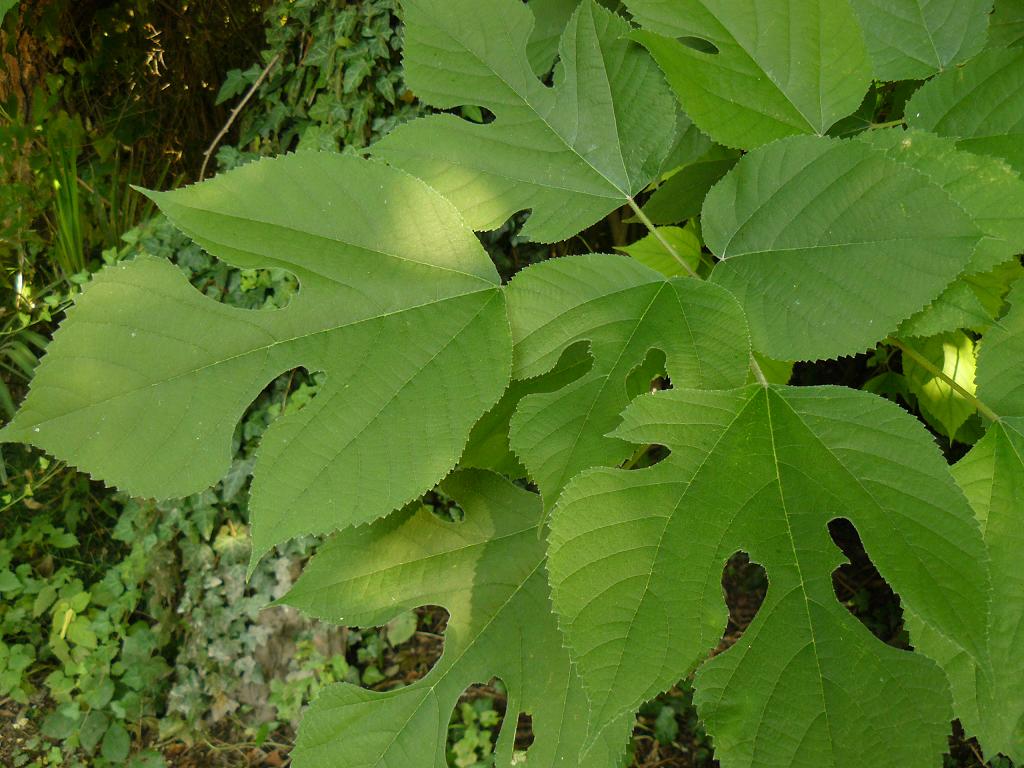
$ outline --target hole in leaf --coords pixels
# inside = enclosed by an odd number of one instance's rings
[[[429,492],[424,496],[423,503],[429,507],[435,516],[446,522],[455,523],[462,523],[465,519],[465,511],[456,501],[439,490],[436,489]]]
[[[899,597],[879,573],[866,552],[855,528],[848,519],[838,518],[829,522],[828,529],[833,541],[850,561],[838,567],[832,574],[833,586],[836,597],[869,631],[884,642],[892,646],[905,649],[909,647],[908,637],[903,627],[903,613]]]
[[[768,589],[768,579],[765,570],[760,564],[750,561],[748,553],[738,550],[728,560],[723,569],[722,586],[729,613],[729,620],[722,638],[714,653],[720,653],[735,644],[742,636],[747,627],[752,623],[762,605]]]
[[[659,390],[665,388],[668,382],[666,368],[666,355],[662,350],[654,348],[648,351],[642,363],[634,368],[626,377],[626,390],[631,399],[638,395]]]
[[[710,55],[718,55],[721,51],[714,43],[704,38],[692,36],[677,37],[677,41],[686,47],[696,51]]]
[[[485,685],[472,685],[465,690],[454,710],[448,729],[449,737],[448,764],[455,766],[484,765],[491,764],[491,760],[505,717],[507,699],[504,685],[500,680],[494,678]]]
[[[528,714],[524,712],[520,712],[518,716],[516,725],[515,746],[515,751],[526,751],[534,743],[534,733],[532,727],[532,717]]]
[[[485,107],[477,105],[464,105],[456,110],[456,114],[468,121],[479,124],[488,124],[494,121],[496,117],[494,113]]]
[[[240,269],[210,255],[184,235],[175,232],[173,236],[165,234],[160,228],[151,233],[143,231],[142,249],[161,254],[169,247],[174,247],[174,262],[193,286],[204,295],[224,305],[253,310],[277,310],[288,306],[299,289],[298,279],[291,273],[279,268]],[[148,234],[155,239],[151,242],[144,237]],[[154,224],[153,227],[163,227],[165,224]]]

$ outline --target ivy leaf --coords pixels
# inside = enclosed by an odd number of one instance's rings
[[[619,414],[632,398],[650,388],[651,379],[660,373],[662,365],[652,366],[654,350],[665,353],[664,369],[675,384],[711,388],[738,386],[745,382],[750,352],[745,322],[737,302],[720,287],[689,278],[669,279],[626,257],[593,254],[550,260],[521,271],[506,288],[514,341],[513,378],[526,379],[548,372],[568,348],[587,341],[594,362],[587,374],[556,391],[524,397],[511,421],[510,443],[550,505],[571,478],[587,467],[618,464],[630,457],[635,445],[607,434],[619,423]]]
[[[910,623],[915,644],[941,662],[949,678],[958,713],[968,733],[977,736],[986,754],[1004,753],[1019,765],[1024,759],[1024,690],[1019,683],[1024,677],[1024,636],[1020,631],[1024,618],[1024,565],[1019,554],[1024,548],[1024,521],[1020,501],[1024,494],[1024,419],[1010,418],[992,424],[985,435],[953,469],[954,476],[966,494],[979,520],[991,563],[992,589],[988,625],[990,663],[982,667],[912,617]]]
[[[946,192],[922,174],[857,141],[795,136],[751,152],[707,195],[702,220],[705,243],[722,261],[717,264],[710,278],[734,293],[746,311],[755,350],[779,360],[800,360],[835,357],[865,350],[897,328],[898,324],[936,298],[966,267],[982,234],[967,215]]]
[[[1024,48],[987,50],[960,68],[942,73],[919,89],[906,106],[907,124],[911,127],[958,139],[957,146],[971,152],[1003,158],[1019,172],[1024,172]]]
[[[427,604],[443,606],[449,613],[443,655],[429,673],[411,685],[380,693],[341,683],[325,688],[304,717],[293,759],[297,768],[349,766],[407,766],[445,768],[445,744],[449,720],[461,694],[469,686],[498,676],[508,690],[507,716],[497,743],[498,766],[509,766],[518,712],[531,713],[535,740],[527,755],[531,765],[578,765],[617,768],[634,718],[630,712],[604,733],[595,748],[584,755],[588,734],[588,704],[551,612],[544,563],[543,511],[538,497],[489,472],[464,469],[447,478],[440,488],[459,503],[466,514],[463,523],[445,523],[425,508],[399,513],[368,526],[344,531],[325,544],[283,601],[319,618],[348,625],[382,625],[403,611]]]
[[[511,354],[507,319],[497,273],[473,233],[466,229],[452,206],[419,181],[379,163],[331,154],[302,153],[251,164],[204,183],[172,192],[150,194],[174,223],[211,253],[238,267],[283,268],[297,275],[301,290],[284,310],[245,311],[220,304],[196,292],[174,266],[150,256],[104,270],[89,285],[55,337],[18,415],[0,434],[4,440],[30,442],[132,494],[162,498],[181,496],[210,487],[230,469],[232,434],[246,407],[274,377],[297,366],[327,372],[326,382],[310,404],[275,421],[261,441],[250,501],[255,560],[272,546],[299,534],[322,533],[381,517],[433,486],[456,462],[474,422],[498,399],[507,384]]]
[[[986,43],[992,0],[850,0],[860,20],[877,79],[888,81],[922,79],[970,58],[980,52]]]
[[[990,22],[989,44],[993,47],[1007,47],[1018,46],[1024,43],[1024,0],[996,0]]]
[[[908,356],[903,356],[903,371],[910,389],[916,398],[922,414],[928,422],[952,441],[961,427],[975,412],[975,406],[943,379],[936,376]],[[975,388],[975,345],[972,339],[961,331],[953,331],[915,342],[914,348],[947,376],[973,395]]]
[[[977,382],[978,398],[1001,416],[1024,416],[1024,382],[1020,376],[1021,362],[1024,358],[1024,282],[1018,282],[1006,298],[1010,306],[1005,316],[995,322],[983,338],[978,351]]]
[[[442,109],[470,104],[485,107],[496,116],[493,122],[480,126],[450,115],[433,115],[402,125],[375,146],[374,154],[426,181],[453,201],[474,229],[496,229],[518,210],[532,209],[522,236],[551,243],[571,237],[630,200],[656,178],[674,142],[673,132],[663,128],[676,122],[675,103],[656,65],[639,46],[622,37],[629,31],[628,23],[590,0],[581,3],[564,32],[553,88],[547,87],[535,76],[526,53],[533,20],[528,8],[518,0],[406,0],[405,70],[411,88],[423,101]]]
[[[647,47],[660,65],[688,115],[711,139],[732,147],[751,148],[794,134],[824,134],[834,123],[857,110],[871,83],[871,67],[857,20],[847,2],[825,0],[626,0],[626,5],[643,29],[633,36]]]
[[[581,474],[565,491],[552,515],[548,562],[555,610],[592,699],[596,719],[613,718],[683,678],[718,642],[728,621],[720,584],[726,559],[741,550],[766,568],[770,586],[760,610],[739,641],[696,671],[695,702],[724,766],[927,765],[941,760],[951,713],[943,674],[929,659],[882,644],[841,605],[834,594],[831,575],[844,559],[827,532],[830,520],[847,517],[854,525],[879,571],[917,615],[973,658],[984,658],[987,577],[984,549],[976,521],[930,436],[919,423],[894,404],[867,393],[832,387],[751,386],[731,391],[672,390],[638,398],[626,411],[617,438],[667,445],[673,453],[652,468],[636,471],[597,469]]]

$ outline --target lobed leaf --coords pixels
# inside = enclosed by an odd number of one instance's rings
[[[444,606],[449,612],[443,655],[427,675],[411,685],[382,693],[338,683],[324,689],[305,715],[293,759],[296,768],[376,766],[398,768],[446,768],[445,747],[450,715],[467,686],[499,677],[508,691],[507,715],[498,740],[497,766],[510,766],[518,712],[532,715],[534,741],[527,754],[530,764],[618,768],[634,717],[628,712],[588,748],[588,703],[551,613],[548,588],[544,570],[543,511],[539,498],[486,471],[464,470],[451,475],[440,487],[460,504],[466,515],[463,523],[444,523],[426,508],[402,512],[369,526],[341,532],[324,546],[283,601],[321,619],[351,625],[382,625],[404,610],[428,604]]]
[[[1024,48],[987,50],[960,68],[945,72],[922,86],[907,104],[905,113],[908,126],[957,139],[957,147],[979,154],[990,155],[1004,159],[1018,172],[1024,171]]]
[[[657,67],[640,47],[623,37],[629,30],[627,22],[591,0],[581,2],[562,36],[553,88],[543,85],[532,69],[526,52],[534,19],[520,0],[406,0],[405,66],[410,88],[424,101],[441,109],[478,104],[494,113],[494,122],[479,125],[448,115],[433,115],[402,125],[373,147],[375,155],[420,177],[451,200],[475,229],[496,229],[519,210],[532,209],[522,236],[547,243],[570,238],[631,199],[657,177],[673,145],[674,101]]]
[[[823,134],[840,119],[856,111],[871,83],[871,68],[858,22],[846,0],[626,0],[626,5],[642,28],[633,36],[647,47],[665,73],[687,114],[711,138],[727,146],[750,149],[793,134]]]
[[[232,434],[245,408],[274,377],[297,366],[327,372],[326,382],[309,405],[276,421],[263,437],[254,474],[251,503],[254,561],[272,546],[299,534],[322,533],[376,519],[423,493],[454,466],[474,422],[499,398],[509,379],[510,338],[499,277],[482,248],[451,205],[419,181],[379,163],[331,154],[303,153],[248,165],[196,186],[150,195],[177,226],[214,255],[239,267],[280,267],[297,275],[301,291],[284,310],[244,311],[223,305],[196,292],[173,265],[148,256],[101,271],[69,313],[38,370],[23,408],[0,435],[5,440],[31,443],[134,495],[168,498],[200,491],[222,477],[230,467]]]
[[[882,80],[900,80],[923,79],[964,61],[979,53],[986,44],[992,0],[850,0],[860,20],[874,68],[875,78]]]
[[[770,587],[758,613],[737,644],[697,669],[695,702],[724,766],[895,766],[936,764],[944,750],[951,712],[942,673],[929,659],[882,644],[836,600],[830,576],[843,560],[828,531],[828,522],[842,517],[852,521],[879,571],[912,610],[952,644],[976,660],[985,658],[985,604],[988,588],[985,554],[977,524],[927,431],[897,406],[867,393],[831,387],[753,387],[727,391],[671,390],[637,399],[624,414],[617,438],[667,445],[673,453],[658,465],[639,471],[597,469],[582,474],[566,489],[552,516],[548,563],[555,609],[591,697],[597,720],[613,719],[685,676],[718,642],[727,620],[720,582],[725,561],[740,549],[766,568]]]
[[[662,365],[652,366],[652,352],[664,352],[664,368],[675,385],[710,388],[738,386],[745,382],[750,352],[745,322],[737,302],[720,287],[689,278],[669,279],[635,261],[621,256],[589,255],[550,260],[521,271],[506,288],[514,341],[513,378],[527,379],[547,372],[570,347],[587,342],[594,362],[587,374],[555,391],[524,396],[511,420],[510,443],[541,491],[546,504],[552,504],[568,481],[585,467],[617,465],[631,456],[635,445],[607,434],[618,424],[621,411],[634,396],[650,389],[651,379],[661,373]]]
[[[783,361],[825,358],[860,352],[895,330],[898,324],[936,298],[968,265],[982,233],[948,193],[919,172],[857,141],[795,136],[751,152],[707,195],[702,220],[705,243],[722,261],[717,264],[710,279],[731,291],[745,308],[755,350]]]

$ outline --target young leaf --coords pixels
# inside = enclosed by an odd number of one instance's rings
[[[1024,678],[1024,634],[1019,630],[1024,624],[1024,562],[1019,555],[1024,549],[1024,516],[1020,501],[1024,496],[1024,420],[1012,417],[993,424],[983,438],[953,469],[954,476],[966,494],[980,522],[991,564],[992,592],[988,621],[990,664],[981,667],[911,617],[912,638],[917,646],[940,661],[950,680],[957,711],[968,733],[977,736],[986,754],[1003,753],[1019,764],[1024,760],[1024,688],[1019,684]]]
[[[997,413],[1004,416],[1024,416],[1024,380],[1021,376],[1021,362],[1024,358],[1024,283],[1018,282],[1007,297],[1010,307],[1005,316],[998,320],[982,339],[978,352],[977,381],[978,397]]]
[[[929,659],[884,645],[836,600],[830,576],[843,560],[826,527],[835,518],[847,518],[855,525],[872,560],[906,605],[972,658],[984,658],[987,579],[984,549],[976,521],[928,432],[897,406],[867,393],[832,387],[752,387],[729,391],[672,390],[639,398],[626,410],[617,438],[667,445],[673,453],[655,467],[636,471],[597,469],[581,474],[565,491],[552,515],[548,562],[555,610],[591,697],[597,720],[616,717],[682,678],[717,643],[728,620],[720,584],[725,561],[740,549],[765,567],[770,584],[764,603],[738,643],[697,670],[695,703],[715,742],[716,754],[725,766],[928,765],[940,761],[951,715],[944,677]]]
[[[979,53],[985,45],[992,0],[850,0],[860,20],[877,79],[894,81],[926,78],[954,64],[960,63]]]
[[[28,398],[13,422],[0,433],[4,440],[30,442],[135,495],[167,498],[197,492],[220,479],[230,467],[232,433],[245,408],[276,375],[298,366],[327,372],[326,382],[310,405],[275,422],[262,440],[250,500],[255,558],[294,535],[325,532],[378,518],[427,490],[455,464],[474,422],[497,400],[508,382],[511,355],[508,325],[498,275],[477,240],[446,201],[421,182],[379,163],[331,154],[303,153],[251,164],[193,187],[151,195],[173,222],[210,252],[239,267],[278,267],[296,274],[302,287],[289,306],[279,311],[240,310],[217,303],[194,290],[174,266],[150,256],[106,269],[97,276],[68,315],[37,372]]]
[[[943,73],[924,85],[907,104],[905,111],[908,126],[958,139],[958,146],[971,152],[1003,158],[1019,172],[1024,171],[1024,48],[987,50],[960,68]]]
[[[543,511],[539,498],[486,471],[463,470],[449,477],[440,487],[460,504],[466,515],[463,523],[444,523],[425,508],[399,513],[372,525],[344,531],[327,542],[283,601],[319,618],[344,624],[364,626],[382,625],[403,611],[431,603],[449,611],[443,656],[426,676],[412,685],[380,693],[341,683],[325,689],[306,714],[293,757],[296,768],[375,766],[444,768],[448,719],[466,687],[498,676],[508,690],[507,716],[498,741],[498,766],[509,766],[518,712],[531,713],[535,740],[528,753],[530,764],[617,768],[633,719],[629,712],[604,734],[595,749],[584,755],[588,734],[588,704],[552,616],[544,568]]]
[[[565,484],[583,468],[601,465],[613,466],[629,458],[635,445],[607,434],[618,424],[620,411],[639,393],[648,390],[654,370],[643,376],[631,376],[655,350],[664,351],[666,372],[676,385],[712,388],[738,386],[745,382],[750,350],[743,314],[734,299],[719,287],[689,278],[668,279],[630,258],[594,254],[547,261],[520,272],[506,288],[514,341],[514,379],[530,378],[548,372],[568,347],[587,341],[594,364],[586,375],[553,392],[529,395],[522,400],[511,423],[510,443],[537,484],[547,505],[553,502]]]
[[[905,354],[903,358],[903,371],[910,389],[916,398],[922,414],[928,422],[952,441],[960,428],[975,412],[974,404],[958,392],[943,378],[937,376]],[[975,388],[975,345],[972,339],[959,330],[926,339],[915,341],[914,348],[947,376],[973,395]]]
[[[627,202],[657,177],[674,141],[675,104],[659,70],[643,49],[625,38],[629,24],[591,0],[583,0],[564,31],[554,86],[546,87],[532,71],[525,51],[534,19],[520,0],[406,0],[405,70],[411,89],[425,102],[444,109],[471,104],[485,107],[495,114],[495,121],[480,126],[449,115],[432,115],[400,126],[375,146],[374,154],[417,175],[454,202],[475,229],[495,229],[517,211],[532,209],[522,234],[530,239],[551,242],[569,238]]]
[[[640,240],[627,246],[621,246],[616,248],[642,264],[668,277],[683,277],[690,273],[696,272],[701,260],[701,242],[692,229],[677,227],[658,227],[656,233],[649,233]],[[668,242],[676,253],[682,258],[686,265],[682,264],[667,251],[662,241]]]
[[[626,5],[643,28],[633,36],[645,45],[659,63],[689,116],[711,139],[732,147],[752,148],[789,135],[809,133],[823,134],[838,120],[856,111],[871,83],[871,69],[861,30],[846,0],[676,0],[626,0]]]
[[[734,293],[746,311],[755,350],[784,361],[826,358],[861,352],[894,330],[899,323],[937,297],[966,267],[982,234],[960,206],[927,177],[858,141],[796,136],[750,152],[707,196],[702,219],[704,241],[720,259],[710,278]]]

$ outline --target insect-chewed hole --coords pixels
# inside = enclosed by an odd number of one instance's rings
[[[757,615],[767,593],[768,579],[765,570],[760,564],[750,561],[748,554],[742,551],[737,551],[728,560],[723,569],[722,586],[729,613],[729,618],[727,626],[715,653],[719,653],[727,649],[737,642]]]
[[[899,597],[880,574],[866,552],[855,528],[848,519],[838,518],[830,522],[828,527],[831,538],[850,561],[838,567],[832,574],[833,586],[836,597],[866,628],[885,643],[900,648],[909,648],[909,641],[904,627],[902,606]]]
[[[453,113],[467,121],[479,124],[488,124],[494,122],[496,116],[492,111],[485,107],[477,105],[464,105],[453,112]]]
[[[534,735],[531,716],[524,712],[520,712],[517,718],[515,740],[515,751],[527,751],[534,741]]]
[[[176,251],[176,264],[191,284],[204,295],[220,303],[239,308],[255,310],[277,310],[288,306],[300,288],[296,275],[279,268],[236,268],[209,255],[185,236],[175,232],[172,244]],[[161,245],[162,229],[152,234]]]
[[[446,522],[453,523],[462,523],[465,519],[465,511],[454,499],[448,496],[438,489],[434,489],[426,494],[423,498],[424,503],[436,517]]]
[[[677,38],[677,41],[686,47],[699,52],[711,55],[719,55],[720,49],[712,42],[704,38],[693,36],[684,36]]]
[[[660,390],[669,387],[666,356],[663,350],[653,348],[648,351],[643,361],[629,372],[626,379],[626,388],[628,394],[631,398],[641,394]]]
[[[499,679],[493,678],[486,684],[469,686],[463,693],[453,712],[448,728],[449,738],[448,759],[449,765],[465,765],[486,764],[494,751],[505,719],[507,702],[505,687]]]

